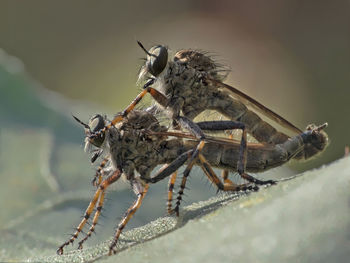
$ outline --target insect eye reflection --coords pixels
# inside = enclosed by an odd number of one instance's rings
[[[147,60],[146,65],[147,69],[153,76],[157,76],[163,71],[167,64],[168,58],[168,52],[166,47],[161,45],[160,45],[152,47],[148,52],[150,54],[147,56]]]
[[[99,131],[104,128],[105,124],[104,119],[101,115],[97,114],[90,118],[88,125],[90,129],[90,131],[89,132],[93,134]],[[90,138],[89,141],[91,144],[99,148],[101,147],[105,139],[105,133],[101,133],[101,135],[93,138]]]

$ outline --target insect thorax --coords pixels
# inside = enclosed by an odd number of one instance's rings
[[[172,113],[174,115],[179,115],[180,111],[182,111],[183,115],[191,119],[192,119],[201,112],[207,109],[213,108],[213,99],[218,99],[223,96],[224,96],[223,100],[227,102],[231,100],[226,92],[218,89],[218,88],[211,85],[206,82],[207,77],[213,78],[214,71],[209,71],[199,70],[195,67],[190,66],[194,63],[180,63],[180,60],[176,62],[170,61],[162,74],[157,78],[158,85],[158,89],[169,98],[169,103],[168,108]]]
[[[164,142],[164,139],[160,137],[156,137],[145,134],[145,130],[150,131],[164,131],[165,127],[161,126],[157,120],[152,114],[145,111],[132,111],[129,115],[123,122],[110,129],[108,137],[109,146],[112,160],[114,166],[122,168],[124,173],[130,173],[125,176],[130,176],[135,170],[143,177],[149,177],[150,172],[157,166],[160,161],[159,158],[158,150]]]

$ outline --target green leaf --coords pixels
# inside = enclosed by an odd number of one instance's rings
[[[301,260],[308,262],[328,262],[332,259],[336,262],[342,262],[348,254],[347,240],[349,235],[350,217],[348,201],[350,197],[350,158],[344,158],[330,165],[304,173],[292,180],[281,182],[275,186],[263,188],[258,192],[247,194],[220,194],[206,201],[195,203],[182,209],[180,217],[162,217],[144,226],[123,232],[118,244],[118,253],[110,257],[107,256],[110,239],[82,250],[68,250],[63,256],[55,255],[55,250],[63,241],[61,231],[66,222],[76,222],[78,214],[71,210],[62,210],[60,204],[82,197],[81,193],[74,193],[57,198],[39,211],[40,216],[36,215],[29,217],[23,222],[1,232],[2,261],[20,260],[58,262],[151,262],[232,262],[233,258],[236,262],[295,262]],[[41,231],[26,227],[30,223],[35,224],[39,219]],[[58,213],[65,213],[59,217],[67,219],[63,222],[57,221]]]

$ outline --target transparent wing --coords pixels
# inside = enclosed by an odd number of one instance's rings
[[[276,113],[265,106],[251,97],[239,90],[235,88],[220,81],[209,78],[206,79],[206,81],[219,88],[222,88],[227,90],[230,91],[230,95],[239,100],[247,106],[251,108],[258,113],[259,113],[263,116],[265,116],[269,119],[275,122],[286,129],[297,134],[302,133],[302,130],[301,130],[281,116]]]

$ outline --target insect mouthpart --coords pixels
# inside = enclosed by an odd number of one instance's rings
[[[145,49],[141,42],[137,41],[138,45],[142,48],[147,55],[146,65],[147,71],[151,74],[156,77],[164,70],[167,64],[168,60],[168,52],[166,47],[161,45],[154,46],[148,51]]]

